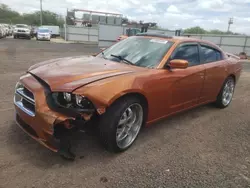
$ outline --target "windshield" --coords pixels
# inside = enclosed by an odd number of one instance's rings
[[[141,37],[137,37],[133,36],[119,42],[115,44],[109,48],[103,51],[103,53],[99,54],[98,57],[102,57],[109,60],[114,61],[121,62],[122,59],[131,62],[131,64],[142,67],[154,68],[158,65],[166,53],[170,48],[172,46],[173,42],[168,41],[165,39],[147,38]],[[116,58],[119,56],[121,58]],[[118,56],[116,57],[113,56]]]
[[[28,28],[28,26],[24,25],[16,25],[17,28]]]
[[[39,29],[38,32],[41,33],[49,33],[49,30],[47,29]]]

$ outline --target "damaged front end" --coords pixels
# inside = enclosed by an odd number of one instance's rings
[[[70,153],[70,142],[72,134],[76,131],[81,130],[85,131],[98,124],[97,122],[99,116],[93,103],[83,96],[67,92],[55,92],[51,91],[50,86],[44,81],[35,75],[29,73],[21,78],[19,83],[17,84],[15,94],[14,101],[16,112],[16,121],[19,126],[34,139],[54,152],[60,152],[64,157]]]
[[[43,86],[47,104],[50,109],[54,111],[64,115],[68,117],[62,121],[60,118],[55,121],[53,125],[54,129],[53,134],[55,138],[62,139],[61,132],[63,132],[63,135],[67,134],[67,130],[69,132],[80,130],[85,131],[92,127],[94,123],[96,124],[98,117],[98,113],[96,113],[96,108],[92,102],[85,97],[81,95],[76,94],[69,92],[57,92],[51,91],[50,86],[45,82],[41,79],[35,75],[31,74],[39,83]]]

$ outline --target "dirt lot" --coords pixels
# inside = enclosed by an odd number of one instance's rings
[[[82,187],[86,188],[103,187],[125,188],[140,187],[200,187],[221,187],[225,188],[234,187],[250,187],[250,82],[250,64],[244,65],[244,72],[238,84],[233,102],[229,108],[222,110],[217,109],[210,105],[203,106],[188,112],[183,113],[164,121],[158,123],[142,132],[137,141],[128,151],[118,155],[108,153],[101,147],[95,137],[79,133],[74,140],[75,145],[73,149],[78,156],[75,162],[67,162],[34,141],[17,127],[14,122],[13,97],[14,86],[20,75],[31,65],[40,61],[56,57],[80,55],[97,51],[97,47],[87,47],[81,44],[57,44],[46,42],[40,42],[24,40],[2,39],[0,43],[0,90],[0,115],[0,187],[5,188],[58,187]]]

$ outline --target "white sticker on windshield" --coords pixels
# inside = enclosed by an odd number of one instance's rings
[[[166,40],[154,39],[151,39],[150,42],[153,42],[165,44],[169,41]]]

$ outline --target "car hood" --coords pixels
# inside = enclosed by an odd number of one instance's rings
[[[42,32],[36,32],[39,34],[46,34],[46,35],[51,33],[48,32],[44,32],[46,33]]]
[[[102,58],[90,56],[82,56],[80,57],[76,57],[62,58],[51,60],[36,64],[30,67],[28,72],[38,77],[47,83],[50,87],[52,91],[72,91],[80,87],[96,81],[111,77],[132,73],[144,69],[134,66],[128,65],[121,63],[106,60]]]
[[[18,30],[31,31],[27,28],[18,28],[18,27],[14,29]]]

